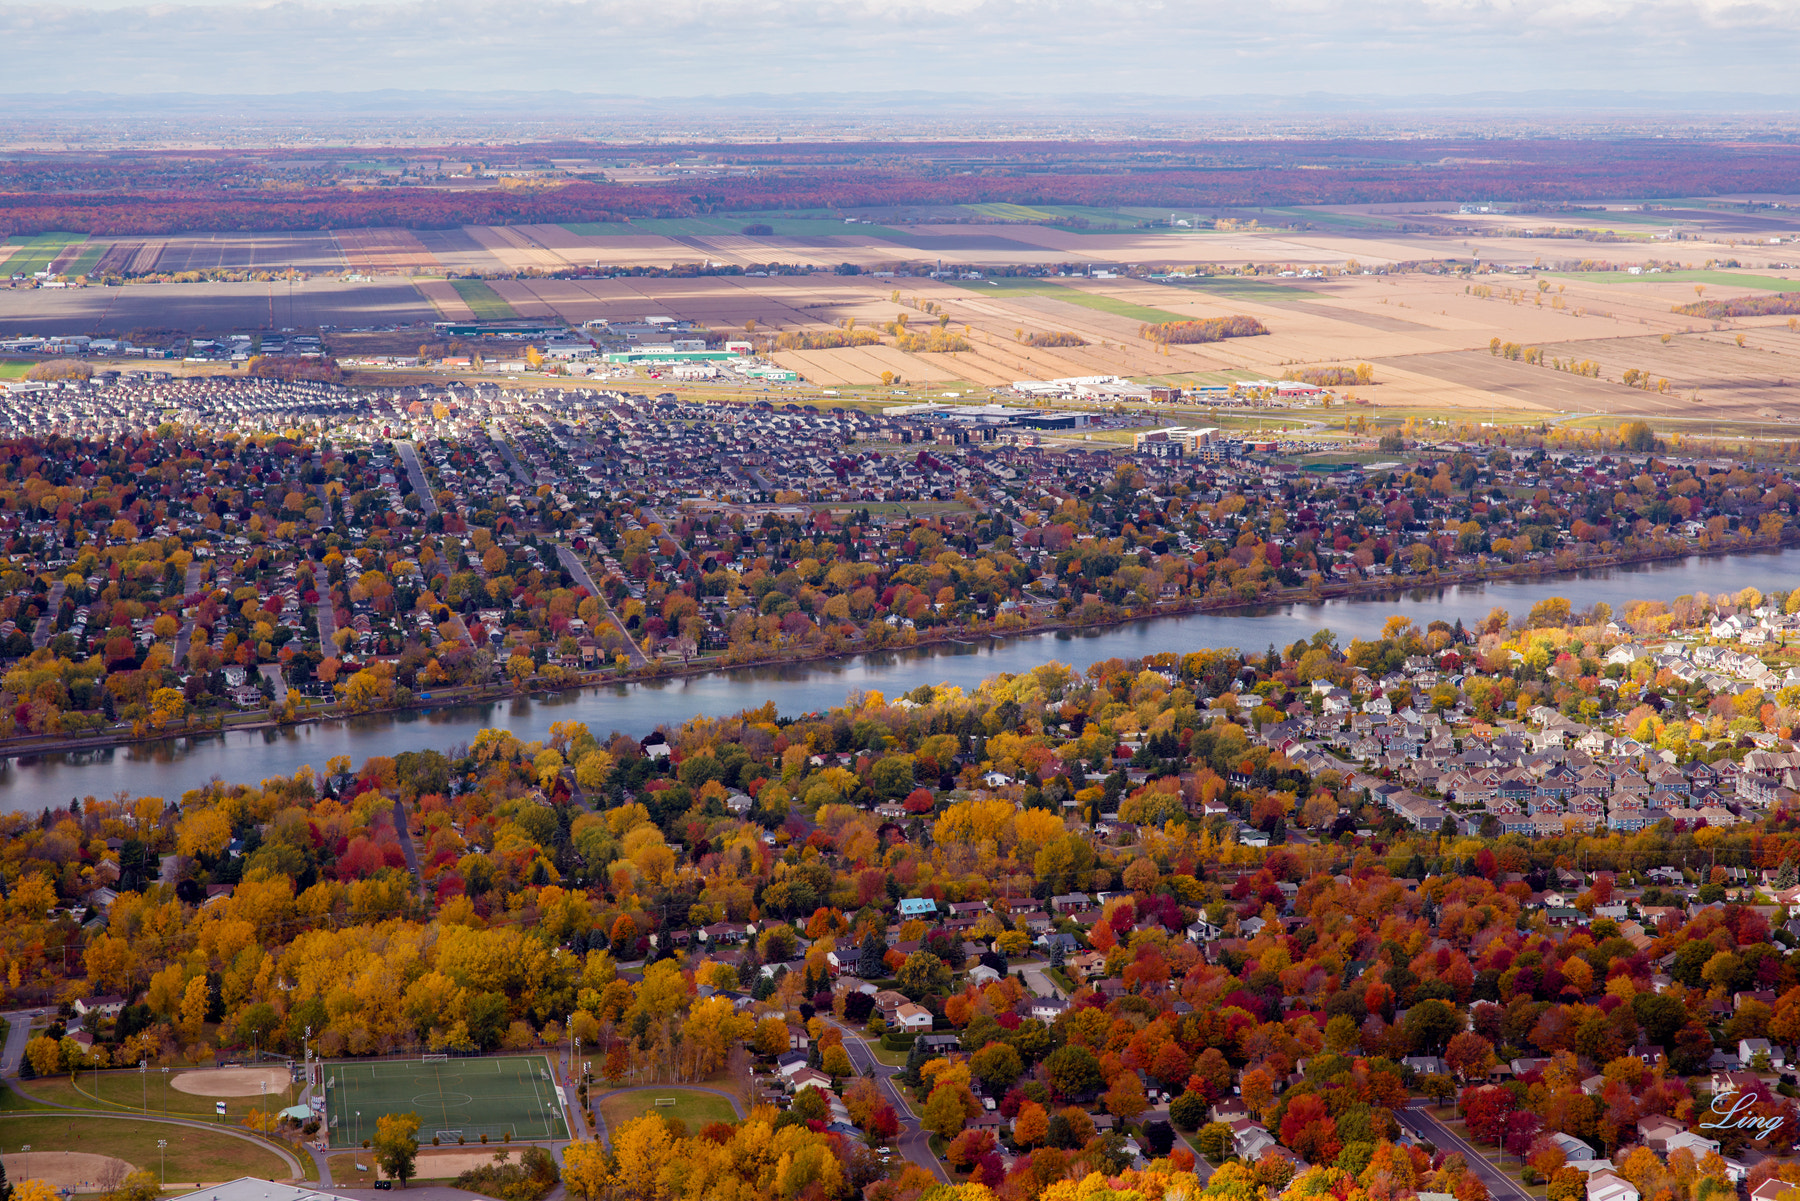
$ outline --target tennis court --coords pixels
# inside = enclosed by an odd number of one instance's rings
[[[389,1113],[415,1113],[419,1119],[418,1141],[428,1145],[435,1136],[441,1144],[478,1143],[484,1134],[490,1141],[568,1139],[561,1101],[544,1055],[365,1062],[332,1062],[325,1067],[331,1144],[350,1147],[374,1136],[376,1118]]]

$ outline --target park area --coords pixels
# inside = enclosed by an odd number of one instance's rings
[[[107,1107],[159,1116],[214,1118],[217,1103],[224,1100],[228,1120],[238,1121],[256,1109],[272,1113],[291,1104],[295,1093],[286,1067],[240,1067],[189,1071],[152,1069],[144,1073],[133,1069],[84,1073],[72,1080],[65,1077],[44,1077],[30,1081],[29,1090],[45,1102],[87,1108]]]
[[[622,1123],[653,1113],[670,1120],[680,1120],[692,1134],[711,1122],[735,1122],[738,1116],[731,1101],[723,1095],[705,1091],[664,1086],[651,1086],[605,1094],[598,1099],[598,1109],[608,1131],[616,1133]]]
[[[385,1114],[412,1113],[418,1115],[420,1142],[477,1143],[484,1134],[490,1142],[559,1139],[569,1137],[559,1097],[544,1055],[502,1057],[331,1063],[325,1068],[331,1143],[336,1146],[354,1145],[373,1135],[377,1118]]]
[[[251,1175],[280,1180],[290,1179],[292,1173],[284,1159],[248,1138],[225,1133],[138,1119],[73,1114],[48,1116],[0,1116],[0,1145],[10,1149],[4,1160],[8,1178],[16,1184],[25,1179],[45,1179],[55,1187],[79,1191],[103,1191],[116,1185],[126,1172],[136,1168],[165,1171],[168,1182],[214,1183]],[[93,1153],[95,1147],[105,1148],[106,1155]],[[10,1150],[30,1146],[29,1153]],[[160,1150],[158,1140],[168,1143]]]

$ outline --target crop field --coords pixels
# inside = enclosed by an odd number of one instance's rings
[[[92,273],[102,257],[112,249],[112,242],[90,242],[80,248],[79,254],[61,268],[62,272],[71,277],[86,275]]]
[[[333,235],[342,254],[351,267],[360,272],[404,271],[441,269],[442,266],[412,231],[401,229],[359,229],[335,231]]]
[[[56,290],[0,289],[0,331],[42,334],[68,332],[111,334],[164,331],[200,333],[246,332],[290,326],[300,330],[327,324],[343,327],[428,322],[436,317],[411,284],[400,282],[356,283],[317,278],[309,280],[230,283],[145,284]]]
[[[1725,270],[1694,270],[1690,271],[1664,271],[1652,276],[1640,275],[1634,276],[1626,272],[1559,272],[1545,273],[1547,278],[1572,279],[1604,284],[1621,283],[1642,284],[1646,282],[1685,283],[1731,288],[1781,292],[1800,291],[1800,280]]]
[[[454,290],[477,320],[485,321],[514,319],[519,315],[490,284],[482,280],[457,279],[450,282]]]
[[[284,270],[288,268],[311,271],[338,270],[345,266],[345,260],[332,236],[325,233],[296,233],[240,234],[217,233],[208,235],[174,235],[165,240],[154,269],[160,274],[207,270]]]
[[[50,265],[71,246],[86,242],[88,235],[56,232],[22,237],[9,241],[7,247],[12,253],[0,267],[7,274],[32,274],[49,269]]]

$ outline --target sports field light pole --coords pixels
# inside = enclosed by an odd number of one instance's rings
[[[143,1104],[142,1106],[147,1114],[147,1056],[140,1059],[140,1073],[143,1095]]]
[[[31,1145],[27,1144],[21,1146],[21,1157],[25,1180],[29,1182],[29,1161],[28,1156],[31,1150]]]
[[[157,1143],[159,1150],[159,1158],[161,1162],[161,1175],[163,1188],[166,1188],[166,1152],[167,1140],[159,1139]]]

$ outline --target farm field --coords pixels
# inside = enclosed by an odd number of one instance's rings
[[[121,287],[94,287],[59,290],[0,289],[0,331],[9,334],[128,334],[134,331],[177,331],[214,333],[290,327],[311,329],[323,324],[347,327],[378,324],[405,324],[436,319],[411,284],[395,280],[359,283],[315,278],[290,284],[283,280],[237,283],[137,284]]]
[[[51,265],[67,248],[87,242],[86,234],[53,232],[10,239],[4,248],[11,252],[0,268],[6,275],[23,274],[28,275],[47,270]]]
[[[452,287],[476,318],[483,321],[513,319],[519,315],[491,285],[482,280],[458,279],[451,281]]]
[[[279,1180],[290,1179],[290,1169],[277,1155],[246,1140],[222,1133],[140,1120],[71,1115],[48,1116],[0,1116],[0,1144],[9,1147],[28,1145],[36,1152],[90,1152],[97,1147],[135,1167],[158,1170],[162,1162],[156,1142],[166,1139],[166,1173],[172,1188],[176,1182],[218,1182],[249,1175]],[[8,1177],[16,1182],[22,1177],[17,1165],[8,1162]]]
[[[344,257],[332,235],[325,233],[297,233],[185,235],[166,239],[154,269],[165,274],[206,270],[283,270],[290,267],[306,271],[336,271],[346,266]]]

